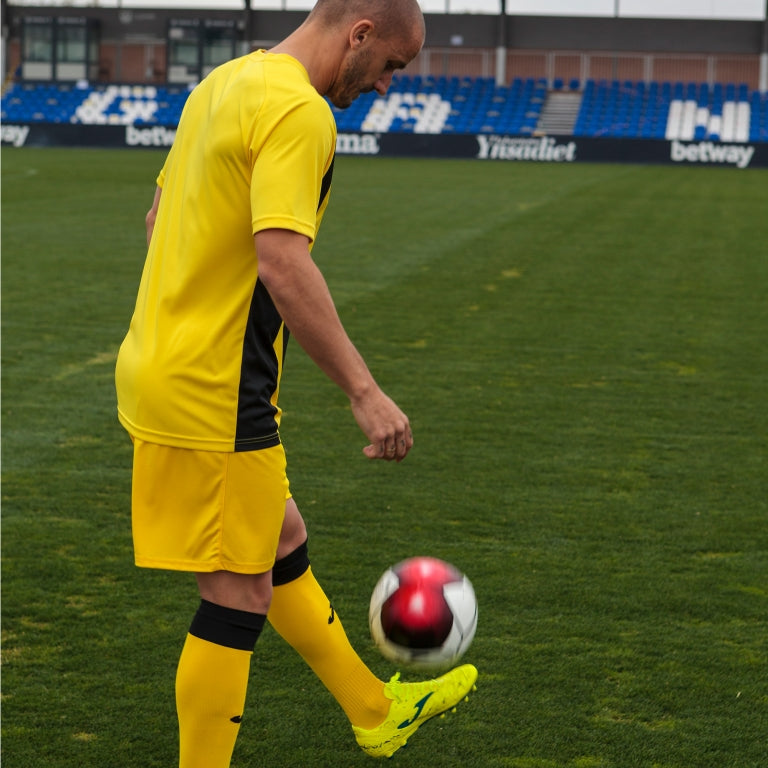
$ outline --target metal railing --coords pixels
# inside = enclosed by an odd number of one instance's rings
[[[508,50],[506,54],[504,79],[507,84],[516,77],[545,78],[550,84],[560,79],[567,83],[577,79],[582,85],[587,79],[600,80],[677,82],[718,83],[745,83],[752,89],[759,88],[760,72],[760,59],[758,55],[634,53],[580,52],[533,50]],[[423,50],[409,68],[408,72],[438,76],[497,77],[497,53],[495,49],[429,48]]]

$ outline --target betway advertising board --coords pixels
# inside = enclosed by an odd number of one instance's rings
[[[337,138],[337,155],[397,157],[473,158],[482,161],[556,163],[601,162],[721,166],[742,169],[768,167],[768,142],[730,143],[707,141],[677,141],[549,136],[525,137],[491,134],[472,134],[340,133]],[[162,126],[101,126],[66,124],[7,123],[0,126],[0,139],[3,146],[112,147],[159,149],[170,147],[175,136],[175,128]]]

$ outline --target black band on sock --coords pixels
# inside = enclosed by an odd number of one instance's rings
[[[202,599],[200,605],[191,623],[189,633],[201,639],[223,646],[239,650],[252,651],[261,632],[266,619],[266,615],[223,607]]]
[[[273,586],[278,586],[286,584],[298,578],[309,568],[310,564],[308,555],[307,540],[305,542],[288,555],[276,561],[273,567],[272,576],[272,580]]]

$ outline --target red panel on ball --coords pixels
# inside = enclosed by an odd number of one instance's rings
[[[381,623],[385,634],[390,641],[404,647],[412,649],[430,649],[439,647],[447,638],[453,625],[453,614],[443,595],[443,578],[432,580],[414,580],[409,583],[401,583],[399,587],[383,604],[381,610]]]

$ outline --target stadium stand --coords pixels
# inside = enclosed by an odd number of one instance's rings
[[[590,137],[703,140],[730,142],[768,142],[768,94],[740,84],[622,81],[568,81],[556,80],[551,84],[542,78],[516,78],[507,86],[497,86],[493,78],[437,77],[402,74],[395,78],[386,98],[372,93],[362,95],[348,110],[334,110],[339,132],[483,133],[523,136],[561,134]],[[2,97],[1,114],[3,122],[35,122],[118,125],[176,125],[189,91],[188,86],[99,85],[13,82]]]
[[[693,83],[600,82],[588,81],[585,88],[580,113],[574,131],[574,135],[652,138],[683,141],[704,140],[732,142],[768,141],[768,126],[765,121],[767,95],[756,91],[750,92],[746,85]]]
[[[156,125],[173,126],[177,124],[189,91],[186,86],[162,87],[138,85],[101,85],[91,86],[86,83],[68,84],[64,83],[54,84],[14,83],[3,96],[0,115],[3,121],[18,122],[78,123],[88,125]]]

